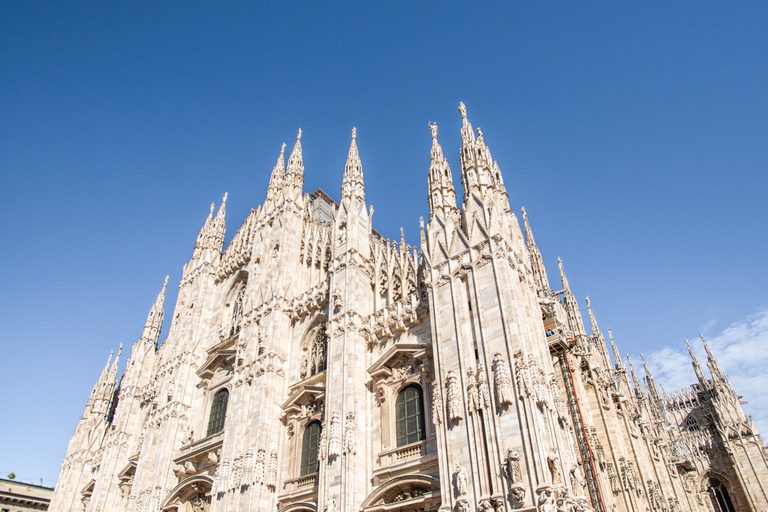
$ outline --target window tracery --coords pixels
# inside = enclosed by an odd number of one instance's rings
[[[243,302],[245,291],[245,284],[239,288],[232,306],[232,311],[229,330],[228,331],[228,337],[231,337],[239,333],[241,327],[243,312]]]

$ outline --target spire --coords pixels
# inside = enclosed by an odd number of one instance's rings
[[[155,302],[150,309],[143,333],[142,338],[145,343],[152,344],[156,348],[164,316],[164,305],[166,289],[168,280],[168,276],[166,276],[163,286]]]
[[[466,106],[461,101],[458,108],[462,118],[462,127],[461,131],[462,141],[464,145],[472,144],[475,142],[475,138],[472,126],[469,122],[467,117]]]
[[[476,193],[481,200],[485,198],[485,193],[488,188],[496,188],[496,181],[494,177],[493,162],[489,148],[485,145],[481,130],[478,128],[478,138],[476,139],[471,125],[468,120],[464,104],[460,103],[459,110],[462,117],[462,126],[461,130],[462,144],[460,155],[462,170],[462,181],[465,189],[464,200],[465,211],[469,205],[467,201],[472,193]]]
[[[301,142],[302,130],[299,128],[296,142],[288,160],[285,182],[286,182],[286,192],[288,196],[294,199],[300,197],[303,187],[303,183],[304,171]]]
[[[610,328],[609,327],[608,331],[612,346],[613,353],[617,371],[626,371],[626,367],[624,366],[623,361],[621,357]]]
[[[526,243],[530,256],[532,271],[534,276],[534,280],[541,291],[549,290],[550,286],[541,254],[541,253],[535,243],[532,231],[530,226],[525,208],[523,206],[522,211],[524,222]]]
[[[101,383],[105,382],[109,372],[112,360],[114,353],[115,352],[111,351],[107,362],[100,376],[99,382]]]
[[[110,371],[110,376],[113,380],[114,379],[116,375],[119,368],[119,363],[120,357],[122,350],[122,343],[120,343],[119,346],[118,352],[113,363],[112,364]]]
[[[640,355],[642,360],[644,369],[646,376],[645,380],[646,384],[649,394],[653,400],[660,400],[658,389],[648,366],[646,362],[642,353]]]
[[[707,380],[700,365],[693,352],[688,339],[685,339],[686,344],[691,358],[693,367],[697,377],[703,389],[706,389],[707,385]]]
[[[364,186],[362,166],[356,142],[356,128],[353,128],[350,146],[346,163],[342,184],[342,200],[347,199],[359,198],[364,202]]]
[[[598,327],[594,313],[592,309],[589,297],[587,295],[586,302],[588,307],[588,311],[590,319],[592,334],[597,336],[600,332],[599,327]]]
[[[525,207],[523,207],[522,212],[524,223],[526,242],[527,247],[535,246],[535,242],[533,234],[528,220],[527,213]]]
[[[228,196],[228,193],[225,192],[223,199],[216,216],[217,219],[224,219],[226,215],[226,204]]]
[[[702,334],[699,334],[707,354],[707,365],[714,380],[726,381],[725,375],[719,366],[715,358],[711,352]]]
[[[642,387],[632,364],[631,359],[628,354],[627,357],[629,367],[636,394],[639,397],[642,392]]]
[[[283,188],[285,180],[285,170],[284,151],[286,146],[283,142],[279,156],[271,174],[270,181],[267,191],[267,195],[265,203],[273,202],[277,200]]]
[[[560,272],[562,285],[564,289],[566,292],[570,292],[570,290],[567,278],[565,274],[564,269],[561,258],[558,257],[558,264]]]
[[[568,316],[571,330],[578,341],[586,337],[586,334],[583,322],[577,302],[569,287],[561,259],[558,258],[559,269],[560,269],[562,283],[564,288],[562,292],[564,303]]]
[[[438,129],[436,124],[429,124],[432,135],[431,160],[429,171],[428,201],[430,208],[430,222],[435,214],[441,214],[443,220],[447,220],[447,218],[457,212],[455,192],[451,170],[448,163],[443,154],[442,149],[437,139],[437,133]]]

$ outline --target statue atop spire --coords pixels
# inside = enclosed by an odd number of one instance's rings
[[[357,198],[364,202],[365,194],[362,166],[356,142],[356,127],[351,130],[351,142],[346,163],[342,184],[342,200]]]
[[[613,336],[610,327],[608,331],[612,346],[614,357],[616,369],[618,371],[622,371],[626,372],[626,368],[624,364]]]
[[[710,349],[705,339],[702,334],[699,334],[707,354],[707,365],[714,380],[719,381],[726,381],[725,374],[720,367]]]

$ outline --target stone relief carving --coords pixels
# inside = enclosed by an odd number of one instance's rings
[[[463,418],[460,393],[457,376],[453,370],[449,370],[446,376],[447,397],[448,403],[448,414],[450,419],[455,422],[462,420]]]
[[[245,458],[242,477],[240,484],[242,486],[250,486],[254,480],[254,460],[253,449],[249,448],[246,453]]]
[[[494,381],[496,393],[496,398],[499,405],[503,408],[508,406],[513,403],[513,393],[510,374],[508,366],[503,358],[502,354],[497,352],[494,355],[493,363]]]

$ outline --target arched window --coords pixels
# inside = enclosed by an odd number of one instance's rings
[[[233,304],[229,332],[228,336],[231,337],[239,333],[241,327],[241,323],[243,312],[243,301],[245,290],[245,284],[238,291]]]
[[[695,418],[691,416],[689,416],[686,421],[686,426],[687,430],[691,432],[698,431],[700,430],[699,424]]]
[[[206,436],[210,436],[223,430],[225,421],[228,401],[228,389],[222,389],[216,393],[213,399],[210,413],[207,432]]]
[[[709,485],[708,490],[714,508],[716,512],[735,512],[735,508],[732,502],[727,489],[723,483],[718,478],[709,478]]]
[[[425,439],[424,412],[422,390],[419,385],[410,385],[401,391],[398,396],[395,404],[396,428],[396,435],[397,447],[402,446]]]
[[[300,476],[311,474],[317,472],[319,466],[318,457],[320,438],[322,428],[319,421],[313,421],[306,426],[302,439]]]
[[[309,376],[315,375],[325,370],[326,366],[326,360],[327,338],[325,325],[321,325],[317,330],[314,335],[308,350],[308,367],[307,372]]]

